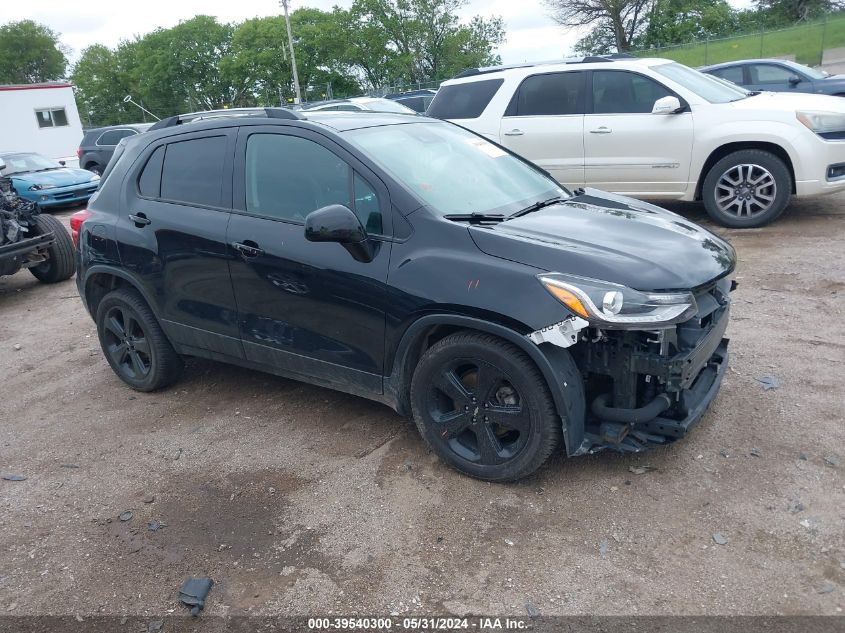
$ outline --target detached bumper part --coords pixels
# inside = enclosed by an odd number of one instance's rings
[[[588,452],[593,453],[608,449],[623,452],[641,452],[655,445],[666,444],[685,436],[688,432],[703,416],[718,392],[728,365],[727,339],[721,339],[717,348],[687,389],[680,392],[677,403],[672,404],[686,415],[680,420],[660,415],[669,408],[661,406],[669,399],[663,393],[651,402],[662,407],[652,418],[625,423],[617,421],[604,421],[587,428],[586,439],[591,443]],[[644,412],[651,404],[639,409],[622,411]],[[596,415],[596,407],[592,410]]]

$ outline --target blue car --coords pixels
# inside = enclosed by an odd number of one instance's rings
[[[100,176],[86,170],[66,167],[55,161],[35,153],[0,153],[0,159],[6,164],[0,174],[11,179],[13,189],[19,197],[32,201],[42,209],[56,206],[74,204],[87,201],[98,188]]]
[[[845,75],[832,75],[788,60],[772,59],[754,59],[722,63],[699,68],[700,71],[734,83],[752,91],[764,91],[810,93],[838,96],[845,96]]]

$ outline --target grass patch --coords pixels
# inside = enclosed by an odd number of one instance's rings
[[[845,46],[845,16],[775,31],[768,31],[729,38],[667,48],[635,52],[640,56],[651,56],[668,58],[692,67],[744,59],[786,56],[794,54],[797,62],[813,66],[821,64],[823,50]]]

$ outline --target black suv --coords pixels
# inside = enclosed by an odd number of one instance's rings
[[[117,145],[122,139],[139,134],[149,129],[154,124],[148,123],[141,123],[103,127],[87,130],[84,135],[77,152],[80,167],[97,174],[101,175],[110,161]]]
[[[450,123],[411,115],[337,112],[300,113],[284,109],[246,109],[169,118],[144,135],[123,140],[81,224],[78,289],[96,323],[103,352],[116,374],[134,390],[153,391],[177,380],[184,356],[205,357],[270,372],[378,400],[413,419],[433,451],[461,472],[491,481],[513,480],[535,471],[562,442],[570,456],[606,449],[635,452],[682,437],[715,397],[727,365],[725,333],[736,253],[725,241],[679,216],[642,202],[591,190],[569,193],[539,168],[494,143]]]

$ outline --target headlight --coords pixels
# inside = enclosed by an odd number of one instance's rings
[[[575,314],[587,320],[593,325],[610,329],[640,329],[666,326],[686,320],[698,310],[693,293],[645,293],[614,283],[558,273],[544,273],[537,277],[548,291]]]
[[[51,189],[57,186],[53,184],[34,184],[27,189],[30,191],[38,191],[46,189]]]
[[[822,135],[837,132],[845,131],[845,114],[832,112],[816,111],[797,111],[796,116],[799,121],[809,129],[817,134]]]

